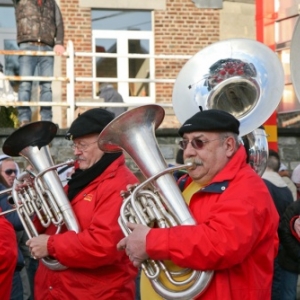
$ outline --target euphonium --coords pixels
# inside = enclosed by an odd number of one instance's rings
[[[131,195],[125,199],[121,208],[119,223],[123,232],[127,236],[130,232],[129,228],[126,226],[126,222],[140,223],[149,226],[155,222],[156,226],[163,228],[179,225],[195,225],[196,223],[189,210],[184,200],[173,176],[171,172],[183,167],[171,168],[167,169],[167,165],[158,147],[155,137],[155,130],[160,124],[164,117],[164,109],[157,105],[145,105],[126,112],[119,116],[106,126],[99,136],[98,141],[99,148],[106,152],[117,152],[123,149],[129,154],[141,171],[147,180],[133,190]],[[165,299],[190,299],[202,293],[208,285],[213,275],[212,271],[203,272],[184,269],[175,274],[166,267],[162,261],[154,261],[149,259],[141,265],[144,270],[146,275],[150,280],[155,291]],[[161,272],[164,272],[169,281],[176,286],[180,286],[184,289],[180,291],[173,291],[165,287],[158,279]],[[175,277],[182,274],[189,274],[188,278],[183,281],[177,281]],[[193,163],[185,165],[190,168]]]
[[[46,228],[52,223],[57,227],[56,235],[64,224],[69,229],[79,233],[80,229],[76,217],[72,209],[69,201],[64,191],[56,169],[66,164],[71,165],[75,162],[71,160],[65,163],[54,165],[50,152],[48,144],[52,141],[57,131],[57,127],[54,123],[47,121],[41,121],[28,124],[18,129],[7,138],[3,146],[3,152],[8,155],[13,156],[22,156],[30,163],[38,173],[37,175],[26,171],[20,174],[15,180],[12,188],[6,191],[11,193],[18,215],[29,238],[39,235],[32,221],[32,217],[36,214],[40,221],[42,226]],[[67,268],[49,256],[41,260],[49,269],[56,270],[61,270]]]

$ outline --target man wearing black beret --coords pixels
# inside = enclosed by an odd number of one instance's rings
[[[103,109],[99,108],[95,108],[87,111],[77,117],[72,124],[66,135],[66,139],[73,140],[79,137],[86,135],[95,133],[98,134],[104,129],[104,127],[112,121],[114,117],[113,113]]]
[[[115,114],[100,108],[96,108],[86,111],[75,119],[67,133],[66,138],[72,141],[72,147],[78,166],[65,188],[66,192],[82,231],[77,234],[71,230],[56,235],[54,225],[47,228],[44,234],[30,240],[28,244],[34,256],[38,258],[49,256],[53,257],[65,266],[67,270],[53,271],[40,263],[35,277],[35,293],[36,299],[126,299],[134,299],[135,289],[135,278],[138,270],[132,265],[124,252],[117,251],[116,244],[123,236],[118,221],[122,199],[119,192],[126,189],[128,184],[136,184],[138,180],[126,166],[123,152],[113,153],[105,153],[98,148],[98,136],[105,126],[113,120]]]
[[[213,109],[199,112],[187,120],[178,131],[182,139],[179,144],[184,151],[183,155],[185,163],[189,160],[195,163],[194,168],[188,170],[188,174],[179,179],[179,183],[184,199],[188,205],[197,225],[189,226],[177,226],[169,228],[151,228],[138,224],[129,224],[129,228],[134,231],[127,237],[122,239],[118,245],[118,249],[125,249],[134,265],[138,267],[146,259],[150,258],[154,260],[171,260],[174,265],[195,270],[214,271],[213,277],[209,281],[209,285],[202,281],[203,285],[197,295],[188,294],[189,298],[205,300],[217,299],[230,300],[261,300],[270,299],[274,259],[277,253],[278,243],[277,230],[279,218],[271,197],[263,181],[246,162],[246,152],[244,146],[240,144],[239,133],[239,121],[232,115],[224,111]],[[150,300],[162,299],[151,287],[149,279],[142,273],[141,280],[142,300]],[[163,284],[168,280],[161,274],[160,279]],[[187,287],[181,286],[179,291]],[[167,283],[168,288],[173,285]],[[174,292],[179,290],[173,287]]]

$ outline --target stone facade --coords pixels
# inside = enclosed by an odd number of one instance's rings
[[[163,156],[168,164],[174,164],[175,160],[178,149],[178,143],[179,137],[176,129],[158,129],[156,133],[157,133],[157,138],[159,145],[160,150]],[[56,164],[67,161],[69,159],[74,157],[73,152],[70,146],[71,142],[65,139],[64,137],[66,133],[66,129],[59,129],[56,136],[52,141],[50,145],[50,149],[51,155],[53,159]],[[12,129],[0,129],[0,154],[3,154],[2,147],[6,139],[13,131]],[[129,156],[125,153],[126,158],[126,162],[130,169],[135,172],[139,172],[137,167]],[[27,161],[22,157],[16,157],[15,159],[19,165],[22,171],[27,165]]]
[[[280,134],[280,130],[279,128],[278,147],[278,151],[280,155],[282,161],[290,171],[294,170],[297,165],[300,164],[300,136],[298,131],[298,133],[292,132],[285,132],[282,134]]]
[[[283,132],[279,137],[278,141],[279,153],[282,159],[282,161],[288,168],[291,172],[300,162],[300,146],[300,135],[290,134]],[[177,129],[158,129],[156,132],[156,136],[160,151],[168,164],[175,164],[176,155],[178,150],[178,142],[180,138],[177,133]],[[50,148],[51,154],[55,163],[61,163],[73,157],[73,152],[70,146],[70,141],[64,139],[66,131],[65,129],[59,129],[57,134],[51,143]],[[13,131],[12,129],[0,129],[0,149],[2,149],[3,144],[6,139]],[[138,172],[138,169],[130,157],[125,153],[127,164],[132,171]],[[25,168],[27,164],[26,160],[21,157],[17,157],[16,159],[21,169]]]

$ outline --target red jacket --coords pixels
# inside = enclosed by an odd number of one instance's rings
[[[81,232],[77,234],[72,231],[67,231],[61,234],[54,235],[55,229],[53,225],[44,232],[51,235],[48,241],[48,250],[50,255],[69,268],[62,271],[51,271],[40,262],[35,279],[35,299],[42,300],[52,299],[67,300],[83,299],[88,300],[93,299],[134,299],[135,287],[135,278],[138,270],[132,265],[124,251],[117,251],[116,245],[124,236],[118,224],[122,199],[120,195],[120,190],[126,190],[126,185],[138,182],[135,177],[125,165],[123,154],[109,166],[104,172],[81,191],[71,202],[72,207],[81,227]]]
[[[12,285],[13,275],[16,267],[18,251],[17,253],[17,246],[16,235],[12,225],[2,216],[0,219],[0,279],[0,289],[1,299],[5,300],[9,300],[10,298]]]
[[[192,196],[189,207],[197,222],[198,226],[180,226],[164,229],[152,229],[147,236],[147,253],[153,259],[158,260],[169,259],[179,266],[199,270],[215,270],[214,276],[206,291],[196,299],[207,300],[217,299],[228,300],[270,300],[274,258],[277,254],[278,242],[277,232],[279,217],[271,197],[262,179],[246,163],[246,154],[243,146],[238,151],[222,171],[214,178],[210,184]],[[186,186],[191,182],[191,178],[187,179]]]

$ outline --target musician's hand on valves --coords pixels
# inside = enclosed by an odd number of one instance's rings
[[[25,172],[21,174],[22,176],[20,180],[19,179],[20,175],[19,177],[15,179],[14,184],[14,189],[18,191],[20,191],[24,188],[27,188],[29,186],[33,186],[33,181],[34,181],[33,177],[30,176],[30,174],[26,174]]]
[[[300,217],[299,217],[295,220],[294,225],[294,229],[299,237],[300,237]]]
[[[149,257],[146,252],[146,237],[150,229],[149,227],[139,224],[127,223],[128,229],[129,227],[132,231],[132,232],[128,237],[124,238],[118,243],[117,248],[119,250],[125,250],[130,260],[133,264],[135,267],[139,267],[143,261],[149,258]]]
[[[40,235],[32,238],[27,241],[26,244],[29,247],[31,255],[34,259],[38,259],[43,258],[49,256],[48,250],[47,247],[48,240],[50,236],[48,235],[42,234]]]

